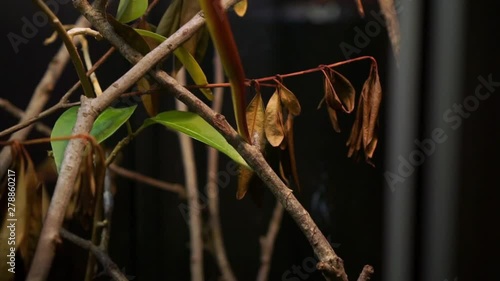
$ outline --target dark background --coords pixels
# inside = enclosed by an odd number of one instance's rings
[[[380,142],[375,155],[375,167],[348,159],[345,145],[354,116],[341,116],[342,133],[338,134],[333,131],[325,108],[315,110],[323,95],[321,75],[311,74],[285,80],[285,85],[297,95],[304,111],[295,120],[296,150],[299,174],[303,190],[295,194],[334,246],[335,250],[344,260],[347,273],[354,281],[365,264],[372,264],[376,271],[373,280],[383,280],[384,192],[389,191],[383,177],[386,136],[385,101],[380,122]],[[371,16],[360,20],[353,1],[329,2],[339,10],[328,11],[324,19],[311,11],[326,11],[325,1],[250,1],[248,14],[243,18],[231,17],[234,32],[247,77],[252,78],[286,73],[344,60],[339,44],[344,41],[352,45],[356,27],[364,29]],[[455,270],[440,280],[493,280],[498,262],[498,208],[498,156],[499,132],[498,95],[495,91],[464,123],[461,138],[458,214]],[[110,250],[111,258],[135,280],[189,280],[189,232],[178,206],[182,203],[175,195],[140,184],[119,179],[115,203]],[[20,45],[18,54],[14,52],[7,38],[9,32],[21,34],[23,16],[30,19],[36,11],[32,3],[7,2],[6,12],[1,18],[2,27],[1,56],[3,68],[1,97],[6,98],[21,108],[25,108],[35,87],[59,45],[42,46],[42,42],[53,31],[49,25],[44,26],[27,44]],[[254,280],[260,264],[259,236],[265,234],[275,201],[269,191],[265,191],[262,207],[258,207],[247,197],[240,202],[235,199],[237,178],[233,177],[228,187],[220,190],[220,213],[228,258],[238,280]],[[456,82],[462,85],[464,97],[474,92],[479,75],[493,74],[493,80],[500,79],[498,70],[500,45],[496,10],[489,1],[468,1],[466,12],[467,28],[463,31],[466,38],[464,80]],[[153,177],[172,182],[184,182],[177,135],[160,127],[150,127],[125,149],[121,165]],[[303,267],[303,262],[314,255],[308,243],[291,218],[285,214],[275,246],[269,280],[322,280],[317,272],[299,278],[297,274],[284,274],[294,266]],[[50,280],[82,280],[84,267],[81,259],[86,253],[66,242],[58,253]],[[394,59],[386,34],[383,29],[358,55],[372,55],[378,60],[384,96],[402,94],[387,92],[388,66]],[[128,63],[116,54],[97,73],[104,89],[128,69]],[[339,69],[352,82],[358,93],[368,73],[369,63],[359,62]],[[54,91],[52,105],[78,79],[69,65]],[[200,191],[204,190],[205,182],[206,148],[201,144],[195,144]],[[206,251],[205,258],[206,280],[217,280],[219,273],[213,257]],[[64,23],[73,23],[78,14],[69,3],[61,6],[58,15]],[[14,125],[17,120],[0,110],[0,130]],[[110,47],[105,41],[91,44],[95,60]],[[41,159],[51,147],[47,145],[29,149],[34,159]],[[153,24],[158,21],[169,1],[162,1],[150,17]],[[132,124],[137,128],[147,116],[141,107],[133,117]],[[212,77],[210,64],[213,50],[209,49],[204,65],[208,77]],[[223,114],[232,120],[230,97],[226,95]],[[166,96],[162,98],[162,110],[174,108],[173,98]],[[366,11],[379,10],[376,1],[364,1]],[[106,143],[111,146],[127,133],[123,129]],[[224,171],[227,158],[221,155],[220,171]],[[426,206],[422,198],[416,197],[421,212]],[[52,126],[58,115],[43,120]],[[416,104],[421,115],[426,115],[426,108]],[[423,246],[420,238],[414,241],[416,248]],[[433,100],[422,92],[421,101]],[[422,231],[417,218],[416,233]],[[36,131],[29,138],[42,137]],[[428,54],[422,53],[422,60],[428,59]],[[433,28],[430,22],[425,31]],[[267,99],[271,92],[263,92]]]

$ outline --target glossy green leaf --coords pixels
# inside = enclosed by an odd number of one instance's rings
[[[126,23],[132,21],[140,17],[144,14],[147,9],[148,5],[148,0],[120,0],[118,8],[116,17],[119,22]]]
[[[155,123],[163,125],[173,130],[181,132],[222,152],[239,164],[244,166],[249,169],[251,168],[248,165],[238,152],[233,148],[219,132],[197,114],[191,112],[177,111],[168,111],[158,114],[156,117],[147,119],[144,126],[148,126]]]
[[[179,46],[178,48],[174,50],[174,54],[184,66],[192,78],[196,85],[207,85],[208,83],[207,79],[203,71],[194,57],[183,47]],[[138,33],[142,36],[151,38],[156,40],[161,43],[167,39],[166,37],[150,31],[140,29],[136,29],[137,33]],[[200,88],[201,92],[204,94],[207,99],[211,100],[213,99],[213,95],[210,89],[204,88]]]
[[[93,127],[90,133],[99,143],[107,139],[127,121],[133,113],[137,106],[135,105],[127,108],[108,108],[98,116],[93,125]],[[68,109],[60,116],[56,122],[52,131],[51,138],[71,136],[73,128],[76,122],[79,105]],[[52,141],[51,144],[57,169],[59,171],[68,141]]]

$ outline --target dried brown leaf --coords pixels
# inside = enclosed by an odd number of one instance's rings
[[[253,145],[257,146],[261,152],[264,152],[266,142],[264,125],[265,121],[265,112],[264,103],[260,92],[258,91],[247,107],[246,112],[247,123],[248,129]],[[238,186],[236,198],[239,200],[244,197],[248,190],[253,177],[254,177],[254,172],[241,166],[240,173],[238,179]]]
[[[297,169],[295,153],[294,141],[293,120],[293,116],[289,114],[287,117],[286,128],[286,132],[287,146],[289,155],[291,172],[293,177],[294,182],[300,192],[300,184]]]
[[[371,66],[369,76],[365,82],[362,90],[355,121],[347,144],[349,147],[348,157],[358,153],[362,148],[364,151],[366,161],[371,164],[371,160],[375,151],[378,140],[376,129],[382,96],[382,93],[377,65],[374,61]]]
[[[278,87],[278,89],[281,101],[283,105],[288,111],[290,113],[294,115],[294,116],[298,116],[299,115],[301,111],[301,107],[299,102],[295,95],[287,88],[283,85],[281,83]]]
[[[349,80],[341,74],[334,70],[328,70],[328,77],[325,77],[324,85],[325,89],[325,99],[328,105],[332,108],[336,110],[340,110],[346,113],[350,113],[354,110],[355,100],[355,90]]]
[[[265,134],[268,141],[273,147],[277,147],[283,142],[285,135],[283,123],[282,110],[281,103],[278,91],[275,92],[270,99],[267,105],[265,113]]]
[[[330,119],[331,122],[334,130],[338,133],[342,132],[341,131],[338,120],[337,114],[335,110],[330,107],[327,107],[328,112]]]

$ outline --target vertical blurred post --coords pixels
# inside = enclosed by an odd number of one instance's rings
[[[428,81],[426,109],[425,122],[427,135],[431,136],[432,130],[442,130],[446,136],[444,144],[436,144],[435,152],[427,158],[422,172],[423,178],[422,227],[422,232],[420,264],[422,276],[420,280],[453,280],[457,274],[456,265],[456,236],[457,204],[459,188],[459,172],[461,127],[453,128],[443,120],[443,115],[455,103],[461,103],[465,68],[464,63],[465,48],[464,35],[466,31],[464,21],[464,0],[455,0],[453,1],[430,1],[430,33],[429,57],[425,79]]]
[[[403,1],[399,16],[401,23],[401,44],[399,62],[399,68],[395,62],[391,67],[389,79],[390,83],[388,92],[385,96],[387,103],[387,142],[385,174],[386,183],[385,194],[385,207],[384,214],[385,218],[384,233],[383,280],[389,281],[414,280],[414,249],[415,201],[417,167],[409,167],[408,162],[404,164],[409,154],[414,148],[414,141],[417,137],[418,129],[420,101],[419,96],[420,92],[422,43],[422,28],[423,24],[422,7],[423,3],[419,1]]]

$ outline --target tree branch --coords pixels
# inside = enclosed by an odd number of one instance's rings
[[[175,183],[170,183],[158,180],[133,171],[128,170],[119,166],[115,164],[111,164],[109,167],[111,171],[112,171],[118,175],[127,178],[140,182],[144,183],[151,186],[156,187],[169,192],[177,193],[181,199],[187,198],[186,192],[183,186],[179,184]]]
[[[256,281],[267,281],[271,263],[274,246],[274,243],[278,234],[283,215],[283,206],[278,202],[277,202],[273,212],[273,215],[269,223],[269,227],[266,236],[261,237],[260,241],[261,247],[261,265],[257,277]]]
[[[68,100],[72,93],[76,91],[81,84],[81,81],[76,82],[63,96],[58,103],[42,112],[41,111],[45,105],[49,97],[43,97],[47,99],[42,102],[39,97],[35,97],[39,87],[45,88],[43,91],[49,91],[42,94],[50,94],[50,93],[54,87],[54,84],[60,75],[60,72],[55,78],[55,73],[49,73],[48,69],[46,73],[35,91],[29,106],[25,113],[26,118],[22,119],[18,124],[0,132],[0,137],[2,137],[18,131],[29,126],[34,123],[52,114],[61,109],[81,104],[80,102],[68,103]],[[112,46],[94,65],[92,68],[87,71],[87,75],[91,74],[103,64],[116,49]],[[46,76],[50,79],[54,79],[52,83],[41,86],[42,83]],[[6,171],[1,169],[3,166],[2,157],[0,157],[0,174]],[[30,109],[31,103],[38,105],[36,106],[37,112]],[[30,132],[28,131],[22,138],[15,138],[19,140],[24,140]],[[56,56],[51,63],[58,60]],[[11,164],[9,159],[7,166]],[[63,46],[62,48],[63,53],[65,52]],[[33,111],[33,115],[28,113]],[[87,23],[89,22],[85,19],[83,19]],[[10,140],[15,137],[13,135]]]
[[[22,110],[11,103],[7,100],[2,98],[0,98],[0,108],[2,108],[9,113],[15,117],[19,119],[21,119],[27,115],[22,111]],[[52,129],[44,124],[39,122],[38,122],[34,125],[37,130],[43,134],[50,136]]]
[[[103,266],[105,271],[113,280],[118,281],[128,281],[128,278],[121,272],[119,268],[110,258],[106,253],[102,251],[96,246],[89,241],[81,238],[65,229],[61,229],[60,232],[61,236],[69,241],[82,248],[90,251],[99,261]]]
[[[47,5],[44,1],[40,0],[32,0],[39,8],[43,12],[49,17],[51,24],[57,32],[59,36],[62,40],[67,50],[72,61],[80,81],[81,81],[83,90],[87,97],[92,97],[95,95],[93,91],[92,87],[86,73],[83,63],[72,39],[68,34],[62,24],[58,18]]]
[[[191,276],[192,281],[204,281],[203,260],[203,244],[202,233],[203,229],[201,218],[201,210],[198,193],[197,172],[195,163],[196,161],[194,154],[192,138],[182,133],[178,132],[183,165],[186,190],[189,209],[189,224],[188,222],[190,233],[190,250],[191,254],[190,258]],[[186,81],[186,72],[184,68],[181,68],[177,74],[177,80],[184,85]],[[182,111],[186,111],[187,109],[186,105],[177,100],[176,101],[176,109]]]
[[[226,254],[221,226],[219,211],[219,189],[217,183],[217,174],[219,154],[217,150],[211,147],[208,147],[207,166],[207,182],[206,191],[208,199],[209,221],[209,225],[214,246],[214,253],[219,269],[220,270],[224,281],[237,281],[232,270]],[[215,83],[220,83],[224,81],[224,74],[221,62],[217,52],[216,51],[213,59],[215,78]],[[217,88],[214,92],[214,97],[212,105],[212,110],[215,112],[221,112],[223,101],[223,88]]]

